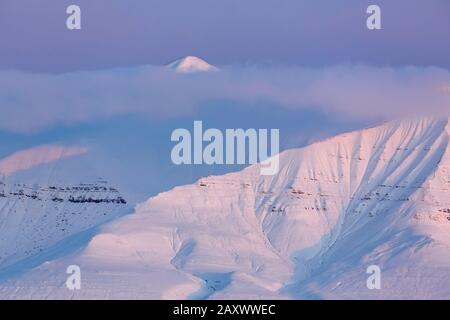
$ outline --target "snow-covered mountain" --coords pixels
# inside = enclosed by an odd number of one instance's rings
[[[194,56],[187,56],[176,60],[172,62],[167,65],[168,68],[173,70],[178,73],[189,73],[204,72],[216,71],[220,70],[215,66],[211,65],[202,59]]]
[[[429,119],[390,122],[374,128],[345,134],[298,149],[289,150],[280,154],[280,170],[275,176],[260,176],[259,165],[250,166],[241,172],[203,178],[193,185],[181,186],[160,194],[137,206],[135,212],[106,225],[83,247],[73,253],[52,259],[15,277],[0,281],[0,298],[300,298],[429,298],[450,299],[450,124],[448,119]],[[71,264],[80,265],[82,272],[82,290],[72,291],[65,288],[65,268]],[[366,269],[371,265],[379,266],[381,273],[381,290],[368,290]]]
[[[88,151],[81,147],[66,147],[55,145],[44,145],[14,153],[0,161],[0,270],[15,263],[43,252],[63,239],[87,230],[116,217],[120,214],[126,212],[126,201],[115,188],[104,179],[97,176],[89,167],[82,157]]]

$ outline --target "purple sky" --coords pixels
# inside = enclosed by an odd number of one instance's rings
[[[402,66],[406,65],[427,66],[431,65],[450,69],[450,0],[343,0],[339,1],[305,0],[97,0],[0,0],[0,69],[17,69],[38,72],[59,72],[149,64],[164,64],[174,59],[188,54],[201,56],[213,64],[224,64],[269,62],[282,65],[325,66],[346,63],[363,63],[373,65]],[[67,31],[65,24],[66,16],[65,9],[70,4],[79,4],[82,10],[82,31]],[[366,30],[366,9],[369,4],[378,4],[382,9],[382,31]]]

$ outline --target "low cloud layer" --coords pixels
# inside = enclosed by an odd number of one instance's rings
[[[139,68],[102,71],[81,72],[57,75],[24,73],[16,71],[0,71],[0,130],[16,132],[35,132],[49,127],[92,122],[118,116],[133,115],[161,119],[186,115],[195,115],[197,108],[218,101],[256,106],[260,103],[268,103],[288,109],[316,108],[343,118],[365,119],[370,118],[389,118],[409,115],[413,113],[450,113],[450,71],[437,68],[383,68],[363,66],[340,66],[324,68],[238,67],[222,68],[221,72],[180,75],[162,67],[145,66]]]
[[[7,176],[19,171],[26,170],[42,164],[45,164],[65,158],[80,155],[86,153],[87,149],[83,147],[67,147],[56,145],[44,145],[20,151],[0,160],[0,176]]]

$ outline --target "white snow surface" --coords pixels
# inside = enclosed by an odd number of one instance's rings
[[[95,171],[89,167],[84,156],[88,149],[81,147],[68,147],[52,145],[44,145],[17,152],[0,161],[0,168],[4,175],[0,177],[0,274],[6,268],[14,270],[15,264],[43,253],[58,242],[72,236],[95,227],[120,215],[127,212],[126,202],[117,190],[104,179],[95,175]]]
[[[194,56],[187,56],[176,60],[172,62],[167,65],[168,68],[173,70],[178,73],[189,73],[206,72],[216,71],[220,70],[215,66],[211,65],[202,59]]]
[[[103,226],[94,234],[54,246],[49,254],[35,263],[23,262],[19,273],[0,267],[0,299],[108,299],[146,298],[163,299],[399,299],[450,299],[450,127],[448,119],[423,118],[386,123],[377,127],[345,134],[298,149],[288,150],[280,154],[280,170],[275,176],[260,176],[259,165],[250,166],[240,172],[202,178],[195,184],[178,187],[160,194],[137,206],[134,213],[120,218]],[[82,271],[82,289],[71,291],[65,287],[67,265],[78,264]],[[381,268],[381,290],[368,290],[366,268],[375,264]],[[0,224],[5,218],[5,209],[0,206]],[[3,247],[14,244],[9,240]]]

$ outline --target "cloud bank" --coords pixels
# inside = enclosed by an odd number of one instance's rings
[[[57,145],[44,145],[16,152],[7,157],[0,159],[0,176],[7,176],[19,171],[26,170],[39,165],[53,162],[65,158],[83,154],[87,152],[87,148],[83,147],[68,147]]]
[[[389,118],[409,115],[413,113],[439,113],[448,114],[450,109],[450,73],[447,69],[410,67],[400,68],[385,68],[352,65],[321,68],[243,67],[222,68],[221,72],[180,75],[162,67],[146,66],[136,68],[80,72],[56,75],[27,73],[16,71],[0,71],[0,130],[15,132],[34,132],[53,126],[93,122],[109,118],[130,115],[162,119],[187,115],[195,115],[199,107],[218,101],[256,106],[260,103],[268,103],[288,109],[316,108],[343,118],[365,119],[375,117]]]

